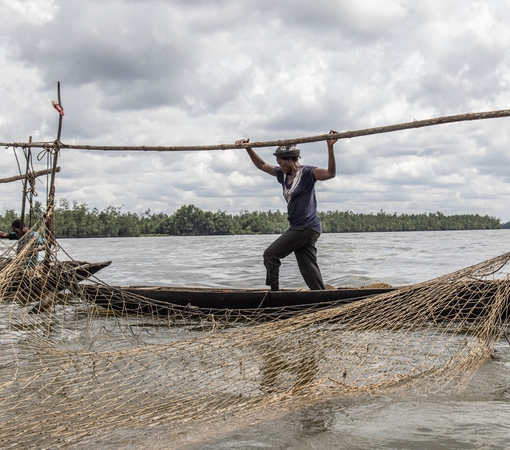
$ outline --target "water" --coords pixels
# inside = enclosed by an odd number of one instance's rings
[[[421,397],[414,394],[360,398],[329,402],[293,412],[275,420],[225,431],[221,437],[206,443],[190,440],[186,448],[219,450],[248,449],[428,449],[510,449],[510,344],[504,339],[496,347],[496,358],[486,363],[475,375],[469,387],[462,393],[440,394]],[[215,287],[264,287],[265,277],[261,253],[277,236],[258,236],[170,237],[97,239],[66,239],[59,242],[74,259],[93,261],[113,260],[112,264],[97,275],[100,279],[112,285],[181,285]],[[377,282],[384,282],[396,286],[425,281],[502,254],[510,251],[510,230],[489,230],[485,231],[331,234],[322,235],[318,244],[319,261],[325,282],[337,286],[362,286]],[[140,433],[126,440],[112,444],[109,448],[166,448],[167,444],[151,440],[150,433]],[[305,287],[294,260],[291,256],[282,263],[281,287]]]
[[[277,235],[257,235],[253,236],[223,236],[116,238],[92,239],[61,239],[60,244],[71,257],[78,260],[98,261],[113,260],[112,265],[102,270],[98,275],[105,282],[116,285],[160,285],[251,288],[265,287],[265,275],[262,257],[263,250],[275,239]],[[337,286],[362,286],[376,282],[383,282],[398,286],[427,280],[457,270],[510,251],[510,230],[490,230],[482,231],[409,232],[379,233],[323,234],[317,244],[319,262],[325,283]],[[294,257],[290,255],[282,264],[281,287],[306,287],[300,276]]]

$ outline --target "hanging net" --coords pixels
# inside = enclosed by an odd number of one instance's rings
[[[71,260],[58,261],[53,255],[64,252],[40,252],[40,231],[27,233],[24,245],[15,245],[2,256],[0,278],[0,440],[2,448],[79,448],[106,445],[120,436],[145,434],[153,440],[164,439],[164,448],[180,447],[189,439],[218,435],[230,424],[250,424],[314,404],[356,395],[375,395],[405,389],[427,393],[464,387],[475,370],[491,356],[495,342],[506,337],[509,314],[510,284],[507,271],[510,253],[435,279],[346,303],[332,301],[296,308],[292,306],[264,309],[214,310],[170,303],[164,299],[154,299],[120,287],[110,287],[82,270],[82,264]]]

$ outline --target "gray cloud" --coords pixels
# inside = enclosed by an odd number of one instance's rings
[[[55,139],[57,117],[49,101],[56,97],[56,82],[61,81],[65,115],[62,139],[67,143],[118,145],[201,145],[232,142],[242,136],[257,141],[317,135],[332,129],[344,131],[473,111],[505,109],[510,101],[510,34],[506,22],[510,7],[505,1],[431,1],[423,3],[392,0],[323,1],[312,3],[299,0],[236,2],[229,0],[210,2],[196,0],[106,1],[48,0],[27,3],[15,0],[1,6],[5,38],[0,45],[1,76],[0,141],[24,141],[31,135],[37,142]],[[506,208],[510,187],[507,171],[507,119],[437,126],[341,141],[337,145],[338,177],[317,186],[319,209],[409,213],[434,212],[491,214],[510,221]],[[120,153],[63,151],[60,160],[63,169],[57,180],[57,195],[102,209],[110,205],[124,205],[124,210],[171,212],[183,204],[192,203],[207,210],[285,210],[278,184],[254,168],[242,151],[156,154],[139,152]],[[323,166],[327,163],[325,142],[302,145],[303,163]],[[4,208],[17,208],[21,191],[19,186],[4,185]],[[0,176],[11,176],[18,168],[10,150],[5,152],[0,164]],[[271,162],[273,149],[259,149],[261,156]]]

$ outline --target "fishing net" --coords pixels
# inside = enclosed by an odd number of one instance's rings
[[[331,300],[320,304],[229,310],[170,304],[164,299],[146,297],[126,288],[107,286],[70,258],[56,259],[65,252],[60,248],[40,254],[38,263],[33,262],[39,243],[37,233],[27,233],[25,245],[9,248],[2,256],[0,278],[0,436],[1,448],[81,448],[85,445],[102,447],[132,436],[147,436],[146,444],[156,448],[182,447],[193,439],[217,436],[234,424],[251,424],[313,404],[358,395],[374,395],[406,389],[426,393],[464,387],[475,370],[492,356],[494,344],[506,336],[509,314],[510,283],[507,270],[510,253],[429,281],[348,302]]]

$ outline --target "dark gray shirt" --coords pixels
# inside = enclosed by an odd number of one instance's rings
[[[277,165],[275,168],[278,182],[283,185],[283,195],[287,202],[288,218],[290,228],[297,229],[310,228],[320,233],[322,232],[321,222],[317,214],[317,205],[315,192],[314,188],[316,181],[313,175],[313,170],[317,167],[305,165],[300,167],[293,180],[290,185],[286,183],[286,177]]]

